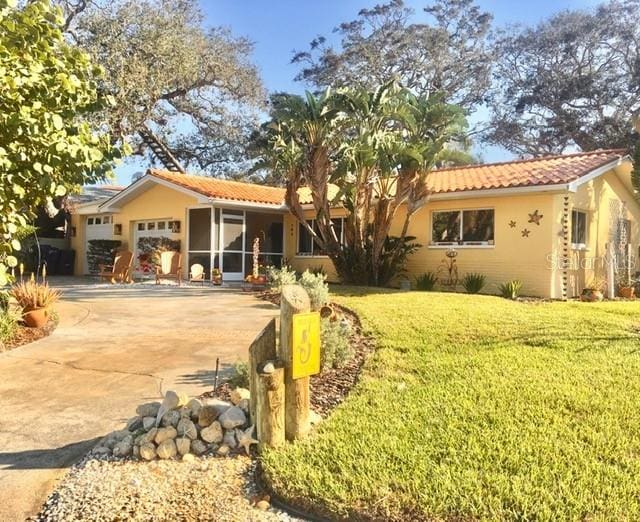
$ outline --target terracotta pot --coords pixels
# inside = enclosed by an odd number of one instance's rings
[[[39,308],[35,309],[23,309],[23,317],[25,324],[29,327],[33,327],[37,328],[42,327],[46,324],[48,320],[48,316],[46,308]]]
[[[603,300],[604,296],[602,292],[598,290],[588,289],[584,289],[580,298],[581,300],[587,302],[598,302]]]
[[[213,275],[212,278],[212,283],[215,285],[221,285],[222,283],[222,276],[221,274],[219,275]]]
[[[619,290],[619,296],[623,298],[627,298],[630,299],[635,297],[635,288],[633,287],[621,287]]]

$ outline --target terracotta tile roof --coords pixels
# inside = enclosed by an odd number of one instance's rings
[[[613,149],[554,156],[549,156],[501,163],[473,165],[436,170],[429,175],[428,182],[431,193],[444,193],[474,190],[553,185],[570,183],[596,169],[625,155],[626,151],[622,149]]]
[[[285,189],[261,185],[219,179],[203,176],[189,175],[157,169],[149,169],[148,174],[175,184],[211,198],[245,202],[278,205],[284,205]]]
[[[427,181],[431,192],[435,194],[479,190],[567,184],[606,164],[623,157],[627,152],[622,149],[613,149],[554,156],[550,156],[499,163],[473,165],[436,170],[430,174]],[[149,174],[211,198],[277,205],[284,205],[285,189],[281,188],[218,179],[209,177],[190,175],[155,169],[149,169]],[[299,190],[301,204],[311,203],[311,196],[308,188],[304,187]],[[331,186],[329,191],[330,197],[337,191],[337,187]]]

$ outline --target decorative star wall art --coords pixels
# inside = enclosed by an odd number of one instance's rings
[[[540,222],[543,217],[543,215],[538,213],[540,212],[536,209],[533,213],[529,213],[529,218],[528,222],[530,223],[534,223],[539,226]]]
[[[522,238],[523,237],[528,238],[530,234],[530,231],[526,228],[521,231]]]
[[[516,221],[512,220],[509,223],[509,227],[514,228],[515,228],[517,224]]]

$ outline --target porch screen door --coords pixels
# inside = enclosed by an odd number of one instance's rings
[[[222,254],[221,270],[225,281],[239,281],[243,280],[245,274],[244,263],[244,249],[245,219],[244,212],[240,211],[224,210],[222,212],[220,241]]]

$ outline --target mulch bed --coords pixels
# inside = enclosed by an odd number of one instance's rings
[[[332,304],[333,308],[350,322],[352,329],[350,340],[354,355],[342,368],[324,370],[321,374],[312,376],[310,380],[311,394],[311,404],[312,410],[319,414],[324,418],[328,416],[333,409],[343,402],[351,389],[357,382],[363,365],[367,357],[374,349],[374,340],[363,333],[359,318],[353,311],[336,304]],[[202,398],[218,398],[229,401],[232,388],[227,382],[223,382],[214,390],[203,394]],[[280,294],[271,292],[264,292],[256,296],[279,306]]]
[[[44,326],[39,328],[26,327],[28,326],[19,323],[16,333],[12,339],[6,343],[0,343],[0,353],[11,350],[38,340],[51,334],[55,329],[57,325],[57,321],[51,320]]]

